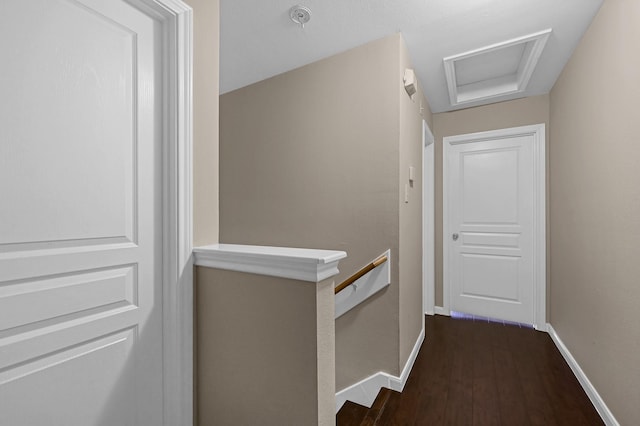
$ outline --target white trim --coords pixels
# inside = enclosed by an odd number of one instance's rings
[[[423,325],[421,331],[407,360],[403,369],[400,376],[401,377],[389,376],[390,384],[390,388],[395,391],[402,392],[407,381],[414,364],[425,338],[424,317],[422,323]]]
[[[444,58],[443,62],[449,95],[450,105],[455,106],[522,92],[527,88],[530,79],[551,33],[553,29],[547,29],[539,32],[501,42],[477,49]],[[457,78],[456,62],[515,46],[520,44],[525,45],[523,54],[515,74],[496,77],[468,84],[458,85]]]
[[[447,144],[448,137],[443,137],[442,144],[442,229],[442,290],[442,307],[436,307],[435,310],[437,314],[446,315],[438,313],[438,310],[450,313],[449,300],[448,270],[449,266],[449,246],[448,239],[450,234],[448,220],[449,213],[448,202],[448,192],[449,180],[447,175],[448,169],[447,165],[448,155],[448,142]]]
[[[371,406],[383,386],[399,392],[402,392],[425,338],[424,321],[423,322],[423,327],[417,339],[413,349],[407,360],[399,378],[384,372],[379,372],[364,379],[336,393],[336,414],[342,406],[348,400],[371,408]]]
[[[446,316],[450,316],[450,312],[449,310],[444,308],[444,307],[439,306],[435,306],[434,309],[434,314],[437,315]]]
[[[161,24],[163,51],[163,142],[163,329],[163,393],[164,425],[193,426],[193,327],[192,200],[192,9],[180,0],[138,0],[139,6],[150,12]]]
[[[423,218],[423,229],[422,242],[423,250],[422,261],[423,283],[423,313],[430,315],[434,315],[435,295],[435,223],[434,219],[435,211],[435,149],[434,145],[435,139],[425,120],[423,120],[423,156],[422,160],[423,180],[423,206],[422,210]]]
[[[426,120],[423,119],[423,146],[425,147],[434,144],[435,140],[435,138],[431,130],[426,121]]]
[[[534,239],[533,257],[534,273],[534,305],[533,326],[537,329],[544,329],[546,322],[546,194],[545,181],[546,177],[545,138],[545,124],[532,125],[445,137],[443,139],[443,159],[442,164],[443,178],[443,307],[445,311],[450,312],[450,295],[451,289],[448,272],[449,268],[450,233],[449,224],[449,188],[448,165],[450,148],[452,144],[481,142],[487,140],[524,135],[533,135],[534,175],[534,227],[533,231]]]
[[[337,393],[335,398],[336,402],[336,414],[347,400],[370,408],[379,392],[384,387],[390,388],[389,374],[382,372],[378,372],[348,387]]]
[[[348,255],[343,251],[320,250],[310,249],[260,246],[221,244],[193,248],[195,263],[198,266],[286,278],[317,283],[338,274],[338,262]]]
[[[534,172],[535,202],[534,249],[534,259],[533,263],[534,267],[534,281],[536,284],[536,293],[534,301],[534,317],[537,321],[532,325],[538,330],[544,330],[547,323],[547,311],[546,307],[547,299],[546,249],[546,138],[546,129],[544,123],[533,127],[537,128],[534,138]]]
[[[619,426],[618,422],[580,366],[554,329],[551,324],[546,324],[548,332],[553,341],[578,380],[585,392],[600,415],[605,424],[609,426]]]

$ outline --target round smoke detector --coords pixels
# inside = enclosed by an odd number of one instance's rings
[[[296,5],[291,8],[289,12],[290,17],[292,21],[304,27],[305,24],[310,21],[311,16],[311,12],[309,8],[300,5]]]

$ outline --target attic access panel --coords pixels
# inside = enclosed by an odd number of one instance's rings
[[[524,91],[527,86],[552,30],[548,29],[543,31],[488,46],[456,55],[444,58],[444,64],[451,106],[453,106]]]

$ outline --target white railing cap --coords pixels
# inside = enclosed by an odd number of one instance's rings
[[[199,266],[293,279],[297,280],[317,283],[338,274],[338,262],[347,257],[347,253],[343,251],[297,248],[226,244],[215,244],[193,248],[194,263]]]

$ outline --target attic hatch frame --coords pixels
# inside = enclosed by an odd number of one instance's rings
[[[444,58],[443,61],[451,106],[457,106],[525,91],[550,35],[553,29],[547,29],[542,31],[527,35]],[[458,72],[465,66],[465,60],[476,59],[485,55],[498,53],[523,44],[523,52],[515,72],[503,73],[497,68],[493,76],[467,84],[459,84]],[[465,69],[465,71],[473,71],[473,69]]]

